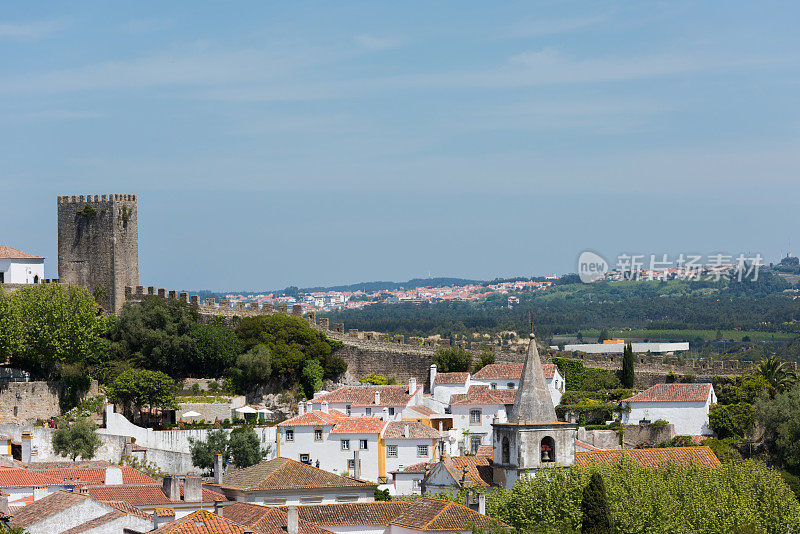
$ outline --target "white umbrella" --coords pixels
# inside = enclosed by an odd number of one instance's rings
[[[275,413],[273,411],[268,409],[265,407],[261,407],[257,410],[260,413],[267,414],[267,415]]]
[[[257,410],[249,406],[246,405],[244,406],[236,409],[235,411],[236,411],[243,414],[253,414],[258,413]]]
[[[197,417],[202,415],[202,414],[195,411],[189,411],[182,414],[182,417]]]

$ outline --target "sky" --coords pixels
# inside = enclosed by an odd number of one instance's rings
[[[800,157],[800,4],[793,2],[703,1],[597,2],[538,1],[489,2],[446,2],[91,2],[3,2],[0,18],[0,243],[46,257],[46,277],[57,277],[56,196],[130,192],[138,195],[140,284],[179,289],[256,290],[438,276],[485,278],[573,273],[581,250],[596,250],[613,264],[618,254],[757,254],[776,262],[792,247],[799,251]]]

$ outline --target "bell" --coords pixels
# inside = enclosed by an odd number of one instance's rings
[[[542,456],[542,461],[547,462],[551,461],[550,455],[548,450],[544,450]]]

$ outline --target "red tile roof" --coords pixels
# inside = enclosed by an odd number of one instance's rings
[[[340,419],[331,430],[331,434],[380,434],[387,423],[379,418],[371,417],[364,417],[352,418],[353,417]]]
[[[55,514],[88,498],[88,496],[64,491],[57,491],[25,506],[13,512],[10,522],[10,527],[27,527],[34,524]]]
[[[418,414],[425,416],[435,415],[439,413],[426,406],[420,405],[416,405],[408,407],[409,410],[412,410]]]
[[[70,468],[72,469],[58,468],[43,469],[37,468],[34,463],[29,469],[43,475],[59,480],[84,484],[100,484],[104,483],[105,477],[105,468]],[[131,467],[126,466],[120,467],[124,484],[140,484],[157,483],[154,479]]]
[[[623,402],[704,402],[708,400],[712,389],[712,384],[708,383],[666,383],[662,384],[657,384],[629,398],[623,399]]]
[[[224,517],[243,525],[250,527],[254,533],[263,534],[285,534],[287,527],[287,517],[285,508],[277,508],[241,502],[224,507]],[[300,512],[298,525],[300,534],[331,534],[329,531],[311,522],[306,521]],[[301,509],[305,507],[297,507]]]
[[[493,447],[492,445],[488,445],[480,444],[477,451],[475,454],[477,456],[486,456],[490,457],[493,456]]]
[[[0,245],[0,259],[45,259],[44,257],[32,255],[18,250],[6,245]]]
[[[474,527],[481,528],[496,526],[503,528],[511,528],[506,525],[470,509],[465,506],[448,501],[426,498],[422,498],[413,501],[407,509],[393,520],[391,524],[424,531],[447,531],[470,530]]]
[[[20,468],[2,468],[0,471],[0,487],[40,486],[64,485],[63,480],[59,480],[40,473],[39,472]]]
[[[451,457],[445,457],[444,461],[440,461],[458,484],[473,487],[489,487],[494,485],[493,478],[493,471],[491,465],[491,458],[484,456],[455,456]],[[463,479],[466,484],[461,484]]]
[[[424,474],[428,470],[430,466],[437,462],[434,461],[428,461],[406,466],[403,469],[392,471],[394,473],[419,474]]]
[[[408,501],[386,501],[382,502],[356,503],[345,503],[321,505],[306,505],[298,507],[299,519],[319,525],[333,526],[388,525],[412,504]],[[225,511],[226,515],[230,507],[226,507]],[[285,511],[286,507],[280,509]]]
[[[690,447],[659,448],[641,449],[611,450],[576,452],[576,465],[580,467],[587,467],[595,463],[609,464],[619,462],[623,457],[641,465],[651,467],[672,463],[680,465],[687,465],[692,464],[710,467],[720,467],[721,463],[711,449],[706,446],[694,446]]]
[[[406,422],[395,421],[389,422],[383,434],[383,439],[412,439],[416,440],[425,439],[437,439],[441,438],[440,432],[428,426],[418,422]],[[408,430],[408,437],[406,437],[406,427]]]
[[[450,401],[450,405],[506,405],[513,404],[517,391],[516,389],[499,389],[491,390],[489,385],[472,385],[466,394],[452,394]]]
[[[520,380],[523,366],[523,363],[512,363],[502,362],[487,365],[475,373],[472,378],[478,380],[491,380],[495,379],[500,380],[505,379]],[[548,363],[550,364],[542,364],[543,371],[546,379],[553,379],[556,369],[556,364]]]
[[[469,376],[470,376],[468,372],[444,372],[442,373],[436,373],[434,381],[435,385],[450,385],[465,384]]]
[[[100,501],[107,502],[122,502],[136,506],[148,506],[167,505],[186,502],[185,501],[168,499],[160,484],[125,484],[108,486],[103,485],[87,486],[88,495]],[[211,502],[228,500],[222,494],[203,488],[202,502]]]
[[[355,385],[351,386],[344,386],[330,393],[320,396],[312,400],[315,405],[324,401],[331,403],[345,403],[354,406],[375,406],[375,393],[380,391],[380,404],[376,406],[405,406],[410,402],[412,396],[408,391],[408,385]],[[417,386],[415,393],[420,390],[423,386]]]
[[[162,526],[155,530],[151,533],[168,534],[242,534],[246,531],[243,526],[229,519],[218,516],[207,510],[198,510],[180,519]]]
[[[227,474],[222,485],[225,488],[230,488],[248,490],[256,490],[271,489],[276,490],[310,488],[372,487],[377,484],[368,483],[348,477],[341,476],[286,458],[279,457],[247,468],[235,470]]]
[[[316,426],[333,425],[341,419],[348,417],[339,410],[332,409],[327,413],[320,410],[316,410],[299,415],[284,421],[277,425],[281,427],[308,426]]]

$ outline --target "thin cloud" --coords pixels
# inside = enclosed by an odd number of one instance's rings
[[[366,49],[376,51],[391,49],[399,47],[402,43],[398,40],[389,38],[380,38],[368,35],[359,35],[354,38],[357,44]]]
[[[4,23],[0,23],[0,39],[12,40],[16,41],[27,42],[36,41],[49,36],[65,27],[65,23],[58,21],[42,21],[38,22],[24,24]]]

